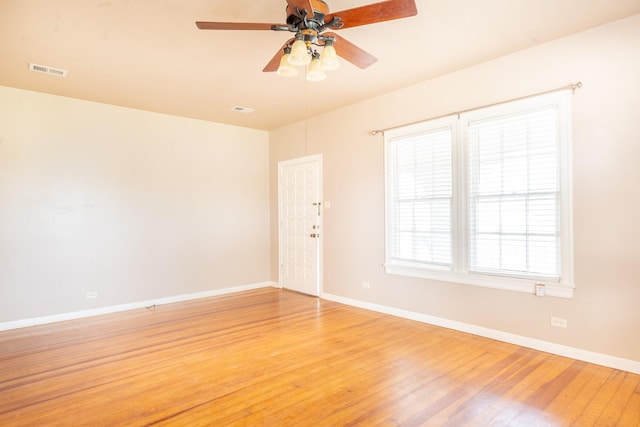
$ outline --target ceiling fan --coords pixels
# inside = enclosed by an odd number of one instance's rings
[[[204,30],[261,30],[288,31],[296,35],[289,39],[263,69],[264,73],[276,71],[281,75],[288,76],[294,75],[295,66],[311,64],[307,78],[313,80],[310,76],[316,67],[320,71],[334,69],[338,66],[336,54],[362,69],[366,68],[376,62],[377,58],[333,32],[324,32],[329,29],[337,30],[408,17],[417,15],[415,0],[389,0],[362,6],[331,14],[328,5],[322,0],[287,0],[285,24],[229,22],[195,22],[198,28]],[[313,46],[323,47],[322,58]]]

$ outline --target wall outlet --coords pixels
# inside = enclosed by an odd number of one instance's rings
[[[368,288],[366,289],[370,288],[370,283],[365,281],[362,282],[362,287],[364,288]]]
[[[556,317],[551,316],[551,325],[555,327],[566,328],[567,328],[567,319]]]
[[[96,291],[86,292],[86,298],[89,299],[93,299],[98,297],[98,292]]]
[[[536,296],[545,296],[545,285],[542,283],[536,283],[535,286],[535,292]]]

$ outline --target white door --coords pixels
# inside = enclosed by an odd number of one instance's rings
[[[321,227],[321,168],[322,160],[321,156],[311,156],[279,163],[279,213],[280,237],[279,241],[280,271],[280,283],[284,288],[316,296],[320,296],[320,245],[322,232]]]

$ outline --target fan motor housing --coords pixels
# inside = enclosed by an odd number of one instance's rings
[[[313,21],[319,26],[323,25],[325,16],[329,13],[329,7],[325,1],[321,0],[311,0],[310,3],[312,7],[313,17],[308,20]],[[304,21],[304,17],[300,16],[297,10],[290,6],[287,6],[286,13],[287,11],[287,24],[297,26]]]

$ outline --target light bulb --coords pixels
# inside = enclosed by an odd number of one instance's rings
[[[323,49],[320,59],[320,61],[324,70],[329,71],[335,70],[340,67],[340,63],[338,60],[336,51],[332,43],[327,42]]]
[[[285,53],[282,57],[280,63],[277,73],[279,76],[288,77],[294,77],[298,75],[298,70],[294,65],[289,62],[290,53]]]
[[[322,66],[321,62],[319,58],[316,53],[311,62],[306,78],[309,81],[321,81],[326,79],[327,75],[324,70]]]
[[[303,40],[297,39],[293,44],[291,48],[291,53],[288,59],[289,63],[293,64],[295,66],[303,66],[308,65],[311,61],[311,57],[308,52],[307,46]]]

